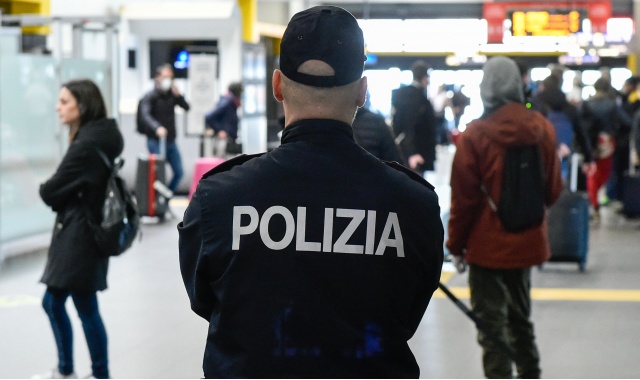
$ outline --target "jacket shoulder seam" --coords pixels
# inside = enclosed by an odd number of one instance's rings
[[[407,168],[396,162],[392,161],[382,161],[389,167],[394,169],[407,175],[408,177],[424,186],[429,189],[433,191],[435,190],[435,187],[422,177],[413,171]]]
[[[204,174],[202,178],[203,179],[207,178],[216,174],[228,171],[232,169],[233,167],[241,165],[253,159],[261,156],[266,153],[259,153],[257,154],[249,154],[251,155],[244,154],[233,158],[224,162],[213,168]]]

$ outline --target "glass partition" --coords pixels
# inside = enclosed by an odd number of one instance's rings
[[[96,83],[102,93],[107,109],[107,114],[113,118],[111,83],[111,76],[109,67],[106,61],[91,60],[71,58],[61,60],[60,67],[60,78],[62,83],[75,79],[89,79]]]
[[[43,182],[54,172],[61,157],[61,151],[59,139],[59,125],[55,111],[58,93],[58,85],[55,61],[50,57],[23,55],[1,55],[0,60],[0,138],[0,244],[16,239],[48,232],[53,228],[54,213],[39,198],[39,185]]]

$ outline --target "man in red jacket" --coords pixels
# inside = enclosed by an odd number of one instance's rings
[[[473,310],[495,336],[513,349],[523,361],[517,365],[518,378],[536,378],[540,376],[539,357],[531,320],[530,277],[531,267],[542,263],[551,257],[545,218],[540,224],[516,233],[506,231],[497,213],[490,206],[489,197],[499,203],[503,181],[504,158],[509,147],[538,145],[544,174],[544,202],[548,208],[558,197],[562,188],[559,164],[555,151],[555,136],[553,127],[540,113],[525,108],[521,79],[516,63],[505,57],[495,57],[486,63],[480,89],[485,112],[483,116],[469,124],[458,141],[451,174],[451,208],[447,246],[453,255],[459,271],[464,271],[469,262],[469,283]],[[483,363],[485,376],[489,378],[512,378],[512,360],[480,331],[478,340],[483,349]],[[484,186],[486,194],[480,189]]]

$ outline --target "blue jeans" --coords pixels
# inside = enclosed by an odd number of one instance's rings
[[[73,353],[73,331],[65,305],[67,299],[70,295],[81,320],[92,362],[92,375],[97,378],[109,378],[106,331],[98,309],[97,296],[95,292],[85,293],[53,288],[47,288],[44,296],[42,305],[48,316],[51,324],[58,351],[58,369],[61,373],[66,375],[74,372]]]
[[[169,164],[172,170],[173,174],[172,178],[168,186],[174,192],[183,177],[183,171],[180,153],[176,144],[175,141],[166,143],[166,160]],[[160,154],[160,147],[159,140],[155,139],[147,139],[147,146],[150,153],[156,154]]]

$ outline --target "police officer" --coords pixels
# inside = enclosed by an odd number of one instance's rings
[[[352,377],[419,377],[419,368],[407,342],[416,331],[439,280],[443,257],[443,228],[440,222],[438,200],[430,184],[400,165],[383,163],[354,143],[351,126],[356,109],[364,103],[367,83],[362,76],[365,57],[362,32],[353,16],[343,9],[331,6],[314,7],[294,15],[286,29],[281,44],[280,69],[273,72],[274,97],[284,105],[286,123],[280,147],[263,155],[239,156],[213,169],[202,179],[178,228],[181,271],[193,311],[210,322],[203,364],[205,377],[319,378]]]

